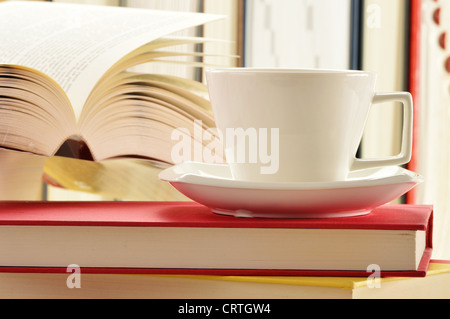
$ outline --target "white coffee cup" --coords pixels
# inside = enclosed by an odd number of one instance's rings
[[[355,71],[284,69],[227,68],[206,70],[206,74],[211,102],[218,130],[222,135],[226,157],[234,179],[269,182],[325,182],[345,180],[349,171],[373,167],[405,164],[410,161],[412,145],[412,97],[408,92],[375,93],[376,74],[371,72]],[[361,140],[371,104],[398,101],[403,104],[403,128],[401,153],[396,156],[370,160],[356,158],[356,153]],[[238,143],[239,137],[245,137],[247,143]]]

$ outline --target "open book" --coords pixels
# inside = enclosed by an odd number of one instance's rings
[[[91,158],[97,161],[115,157],[128,156],[142,157],[170,163],[171,159],[171,134],[177,128],[193,129],[194,120],[199,120],[205,130],[214,125],[205,86],[196,81],[164,75],[131,73],[127,71],[134,65],[182,54],[171,52],[165,48],[180,44],[201,43],[206,39],[168,37],[171,33],[221,18],[219,16],[197,13],[160,11],[127,8],[40,2],[27,2],[13,1],[0,4],[0,106],[0,147],[23,151],[46,156],[53,156],[67,140],[71,146],[84,147]],[[72,148],[75,157],[86,158],[80,148]],[[201,56],[203,53],[187,52],[186,55]]]

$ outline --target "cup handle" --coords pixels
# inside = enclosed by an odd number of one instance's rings
[[[403,123],[401,152],[397,155],[382,159],[361,159],[355,158],[350,170],[366,169],[367,168],[381,166],[387,166],[402,165],[407,163],[411,160],[412,152],[412,140],[413,118],[413,103],[411,94],[407,92],[395,92],[391,93],[376,93],[373,98],[372,104],[397,101],[403,103]]]

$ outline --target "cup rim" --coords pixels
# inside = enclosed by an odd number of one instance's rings
[[[288,68],[280,67],[282,68],[274,67],[212,67],[204,69],[206,73],[245,73],[280,74],[296,74],[319,75],[357,75],[362,76],[375,75],[375,72],[359,70],[343,69],[332,69],[310,68]]]

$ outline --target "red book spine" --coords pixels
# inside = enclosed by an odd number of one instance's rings
[[[410,0],[410,32],[409,55],[409,76],[408,81],[409,91],[412,95],[414,104],[413,119],[413,148],[411,161],[408,164],[408,169],[417,173],[418,165],[418,160],[419,144],[418,133],[420,129],[419,125],[420,109],[420,78],[421,74],[420,69],[421,43],[421,28],[422,6],[422,0]],[[406,194],[406,204],[414,204],[416,201],[416,188],[414,188]]]

